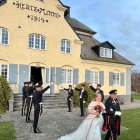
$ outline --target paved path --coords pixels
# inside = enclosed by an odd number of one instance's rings
[[[65,109],[56,109],[52,110],[44,111],[40,119],[39,126],[43,132],[42,134],[34,134],[33,131],[33,129],[30,133],[31,124],[25,123],[25,116],[21,117],[19,112],[16,112],[12,113],[8,112],[7,114],[1,116],[0,119],[2,121],[10,121],[15,125],[16,133],[16,139],[19,140],[57,140],[60,136],[65,135],[72,132],[77,128],[84,118],[79,116],[80,110],[78,109],[73,109],[73,112],[71,113],[67,112],[67,110]],[[132,103],[127,105],[122,105],[121,108],[124,109],[140,108],[140,101],[136,101]],[[33,119],[33,116],[31,116],[31,119]]]

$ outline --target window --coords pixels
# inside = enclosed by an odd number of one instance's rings
[[[44,2],[44,0],[38,0],[36,1]]]
[[[106,48],[101,47],[100,50],[100,56],[103,57],[112,58],[112,49]]]
[[[8,30],[4,28],[0,28],[0,44],[4,45],[8,45]]]
[[[71,51],[71,44],[69,40],[62,40],[61,43],[61,51],[65,53],[69,53],[70,55]]]
[[[29,35],[29,48],[43,50],[45,50],[46,38],[45,37],[38,34],[33,34]]]
[[[94,84],[98,84],[99,82],[99,72],[96,70],[91,70],[90,73],[90,83],[94,85]]]
[[[113,85],[119,86],[120,84],[120,73],[118,72],[114,72],[113,75]]]
[[[65,84],[72,84],[72,71],[73,73],[72,69],[64,69],[66,68],[62,69],[62,83]]]
[[[1,76],[6,79],[7,79],[8,75],[8,65],[2,64],[0,64],[0,76]]]

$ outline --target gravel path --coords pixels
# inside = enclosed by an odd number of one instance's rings
[[[83,121],[84,117],[80,117],[80,109],[76,108],[78,109],[73,109],[73,113],[67,112],[67,109],[59,109],[47,110],[49,111],[44,110],[39,122],[39,127],[42,131],[44,133],[40,134],[34,134],[32,129],[31,133],[30,131],[32,124],[28,123],[25,123],[25,116],[21,116],[20,113],[21,112],[11,112],[13,113],[8,112],[0,117],[0,121],[10,121],[15,125],[16,133],[16,139],[19,140],[57,140],[60,136],[68,134],[74,131],[79,125],[82,121]],[[132,103],[127,105],[121,105],[121,108],[124,109],[140,108],[140,101],[136,101]],[[33,111],[32,114],[31,119],[33,119]]]

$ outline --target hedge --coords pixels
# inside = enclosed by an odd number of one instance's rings
[[[81,84],[84,84],[85,86],[86,91],[87,89],[88,95],[88,99],[86,103],[85,104],[86,108],[87,107],[89,103],[93,100],[94,94],[94,93],[90,88],[88,83],[84,82],[85,83],[81,83],[76,86],[76,88],[79,88],[80,90]],[[76,91],[74,91],[74,95],[73,106],[75,107],[79,107],[80,106],[79,97],[79,91],[74,90]]]
[[[7,81],[2,77],[0,77],[0,112],[2,113],[6,111],[7,109],[8,111],[8,102],[10,98],[11,94],[11,89]]]

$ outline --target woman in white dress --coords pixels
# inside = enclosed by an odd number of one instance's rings
[[[97,93],[96,92],[94,100],[89,104],[88,108],[88,112],[89,114],[81,124],[78,128],[77,130],[72,133],[65,136],[63,136],[59,139],[57,140],[101,140],[101,132],[104,121],[102,114],[102,113],[105,109],[105,107],[103,103],[101,101],[101,94]],[[97,107],[98,106],[102,107],[102,111],[99,113],[100,112],[96,109]]]

